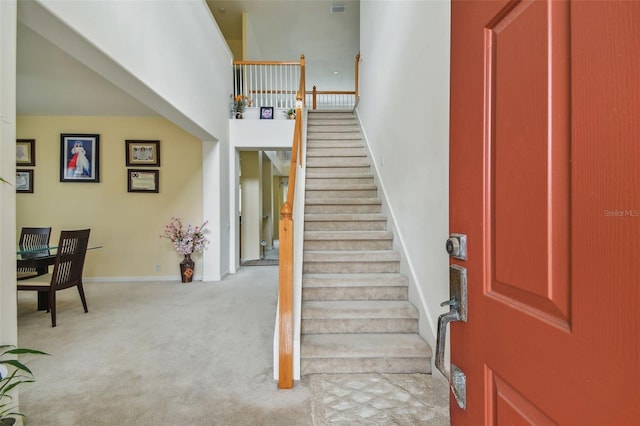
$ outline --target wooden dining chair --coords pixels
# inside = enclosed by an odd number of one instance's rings
[[[18,281],[17,288],[19,290],[46,292],[48,297],[48,312],[51,311],[52,327],[56,327],[56,292],[65,289],[73,287],[77,287],[85,313],[89,312],[88,311],[82,280],[83,270],[89,238],[90,228],[85,230],[61,231],[54,267],[52,273],[33,278],[28,280]]]
[[[51,227],[22,227],[19,242],[20,250],[28,250],[45,249],[49,247],[51,231]],[[47,273],[49,268],[39,268],[28,266],[21,266],[17,268],[17,274],[18,280],[30,279]],[[27,259],[28,255],[27,254],[22,256]]]

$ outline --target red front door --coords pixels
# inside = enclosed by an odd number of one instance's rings
[[[467,374],[466,409],[459,409],[452,397],[451,416],[453,425],[547,425],[640,425],[640,2],[634,1],[452,1],[450,204],[450,232],[467,235],[467,259],[450,261],[468,270],[468,321],[451,324],[451,362]]]

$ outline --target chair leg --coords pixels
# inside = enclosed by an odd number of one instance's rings
[[[49,294],[49,309],[51,313],[52,324],[52,328],[56,326],[56,292],[50,289]]]
[[[80,282],[77,286],[80,296],[83,306],[85,314],[86,313],[88,313],[88,310],[85,295],[83,288],[82,282]]]

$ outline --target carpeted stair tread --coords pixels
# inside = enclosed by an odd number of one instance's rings
[[[302,319],[322,319],[326,320],[341,319],[418,319],[418,313],[414,306],[406,301],[379,301],[307,301],[303,302]]]
[[[338,273],[334,274],[330,273],[318,273],[316,274],[304,274],[302,280],[303,288],[323,288],[352,287],[386,287],[391,286],[404,287],[408,287],[408,279],[405,275],[397,273],[386,273],[382,274],[376,273],[369,274],[365,273]]]
[[[363,334],[311,334],[302,336],[301,358],[311,359],[316,358],[367,358],[388,357],[423,358],[431,356],[431,348],[416,334],[407,334],[365,333]]]
[[[327,123],[323,123],[320,125],[314,122],[309,122],[307,126],[307,130],[309,134],[316,133],[337,133],[341,132],[348,133],[359,132],[359,127],[355,124],[346,124],[336,125]]]
[[[309,140],[307,144],[308,149],[314,148],[315,149],[349,148],[365,148],[364,140],[360,139],[332,140],[324,140],[316,138],[315,139]]]
[[[388,231],[304,231],[304,241],[319,240],[377,240],[381,239],[390,240],[393,238],[393,234]]]
[[[351,171],[327,171],[323,172],[311,169],[306,174],[306,179],[348,179],[350,178],[373,179],[373,174],[369,171],[358,170],[358,169]]]
[[[400,254],[392,250],[369,250],[351,251],[347,252],[340,250],[334,250],[332,251],[308,251],[303,253],[303,262],[331,262],[335,263],[352,262],[400,262]]]
[[[373,213],[360,213],[350,214],[312,213],[310,214],[305,214],[304,216],[305,222],[310,221],[308,222],[321,221],[323,222],[328,221],[334,222],[351,221],[386,221],[387,217],[383,214]]]
[[[339,205],[361,205],[372,204],[381,205],[381,199],[377,198],[354,198],[350,199],[340,198],[314,198],[306,199],[305,202],[306,206],[313,205],[332,205],[330,204]]]
[[[309,147],[307,151],[307,158],[339,157],[366,157],[367,153],[364,148],[360,147],[343,147],[321,148],[315,148]]]
[[[315,183],[306,185],[306,191],[323,190],[346,191],[351,190],[355,191],[362,190],[377,190],[377,186],[373,183],[346,183],[342,184],[320,183]]]
[[[359,132],[328,132],[324,133],[320,132],[316,132],[314,133],[309,133],[307,136],[307,140],[349,140],[347,139],[356,140],[361,140],[362,138]]]
[[[307,159],[307,168],[319,167],[321,168],[338,167],[370,167],[370,163],[367,157],[311,157]]]

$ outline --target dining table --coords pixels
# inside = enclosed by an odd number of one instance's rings
[[[31,276],[25,279],[30,279],[42,275],[47,274],[50,266],[55,264],[58,246],[56,245],[51,245],[44,247],[26,247],[18,245],[16,250],[17,258],[17,268],[34,268],[37,275]],[[38,291],[38,310],[48,310],[48,292],[44,291]],[[102,248],[102,245],[90,245],[86,250],[92,250]]]

